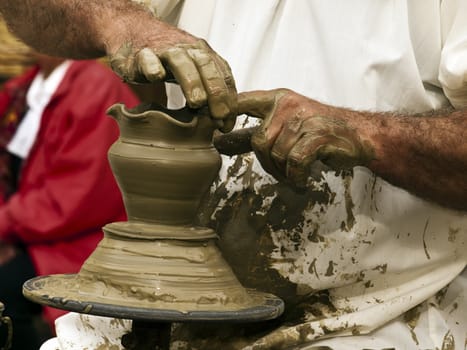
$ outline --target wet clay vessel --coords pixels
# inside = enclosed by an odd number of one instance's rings
[[[122,105],[114,105],[108,112],[117,122],[120,129],[120,137],[112,146],[109,152],[109,160],[123,196],[128,221],[111,223],[103,227],[104,237],[93,253],[86,261],[78,274],[42,276],[26,281],[23,290],[26,297],[39,303],[67,310],[98,315],[145,321],[194,321],[198,320],[234,322],[273,319],[283,312],[283,301],[272,295],[245,289],[239,282],[217,248],[215,231],[205,227],[197,227],[194,223],[200,201],[207,193],[219,170],[221,163],[220,156],[212,144],[214,127],[209,116],[186,109],[171,111],[152,105],[142,105],[130,111]]]

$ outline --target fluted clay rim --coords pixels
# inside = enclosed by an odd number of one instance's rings
[[[176,110],[171,110],[159,105],[153,104],[141,104],[133,108],[127,108],[123,103],[117,103],[112,106],[107,110],[107,114],[117,117],[119,110],[123,116],[129,119],[138,120],[144,120],[150,117],[154,116],[155,113],[169,122],[177,126],[184,128],[193,128],[197,126],[199,117],[192,112],[186,107]],[[181,115],[183,114],[192,114],[193,118],[189,121],[185,122],[173,117],[174,116]],[[139,109],[144,107],[148,108],[142,112],[134,113]]]

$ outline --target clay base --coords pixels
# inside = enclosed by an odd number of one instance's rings
[[[270,294],[262,293],[252,290],[245,290],[252,299],[257,301],[258,305],[234,311],[199,311],[201,310],[183,312],[173,309],[156,309],[137,306],[126,306],[103,303],[101,297],[98,301],[94,301],[92,295],[85,299],[76,288],[78,275],[72,274],[69,275],[54,275],[37,277],[27,281],[23,287],[23,294],[29,299],[40,304],[74,312],[125,319],[144,321],[177,322],[190,322],[194,321],[217,322],[254,322],[274,319],[282,314],[284,307],[282,300]],[[73,300],[73,295],[79,296]]]
[[[121,222],[108,225],[103,228],[105,236],[77,274],[67,275],[55,275],[39,277],[26,282],[23,289],[24,295],[33,301],[62,309],[105,316],[147,320],[175,321],[206,320],[239,321],[248,321],[272,319],[280,315],[283,310],[283,304],[281,300],[271,295],[247,290],[240,284],[233,272],[223,258],[215,243],[215,235],[213,231],[205,228],[193,228],[181,226],[166,226],[158,224]],[[179,237],[174,240],[167,237]]]

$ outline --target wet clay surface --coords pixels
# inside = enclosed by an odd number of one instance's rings
[[[131,319],[184,320],[210,319],[210,313],[215,320],[260,320],[274,318],[282,312],[282,302],[270,295],[249,291],[244,288],[222,256],[216,244],[217,237],[213,230],[196,225],[195,220],[200,201],[211,185],[219,170],[220,156],[212,145],[213,123],[207,116],[196,115],[185,109],[173,113],[173,117],[165,110],[154,110],[152,105],[138,107],[128,111],[122,104],[110,108],[110,114],[117,120],[120,130],[120,136],[109,151],[109,161],[123,196],[129,222],[114,222],[103,227],[105,237],[86,261],[77,275],[55,276],[37,280],[25,293],[34,300],[69,310],[105,316],[118,316]]]
[[[179,311],[208,310],[234,310],[252,306],[254,302],[240,285],[228,266],[219,254],[213,241],[192,242],[169,240],[147,241],[127,241],[107,237],[100,243],[99,247],[84,264],[80,272],[79,289],[83,297],[92,295],[94,300],[119,305],[166,309],[175,309]]]
[[[193,114],[188,110],[179,110],[168,115],[166,110],[151,110],[156,106],[152,105],[140,106],[133,110],[128,110],[121,105],[115,105],[108,111],[116,120],[120,129],[120,137],[109,150],[109,160],[116,179],[122,193],[129,221],[158,223],[172,225],[188,225],[192,223],[196,215],[199,202],[217,175],[221,162],[220,157],[211,142],[214,127],[207,116]]]

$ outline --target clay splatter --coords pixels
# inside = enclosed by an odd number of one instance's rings
[[[426,257],[428,258],[426,259],[431,259],[431,257],[428,252],[426,244],[425,237],[427,230],[429,222],[429,220],[427,220],[423,231],[423,245]]]
[[[414,330],[418,323],[420,316],[420,312],[421,314],[420,308],[417,306],[407,311],[404,315],[404,320],[407,324],[410,329],[411,335],[416,345],[420,345],[416,335]]]
[[[442,345],[441,350],[455,350],[455,343],[453,335],[448,331],[445,335],[443,341]]]

